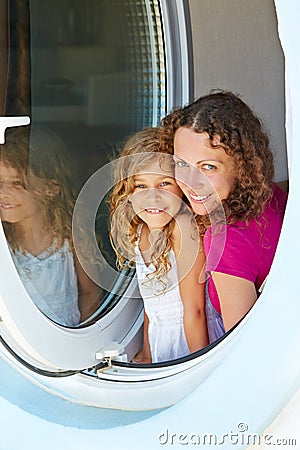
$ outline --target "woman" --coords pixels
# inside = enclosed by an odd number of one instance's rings
[[[210,342],[216,340],[237,323],[255,303],[259,295],[259,291],[269,272],[277,246],[283,219],[286,200],[286,195],[273,181],[274,172],[273,159],[268,139],[260,121],[249,107],[238,97],[230,92],[218,91],[200,98],[184,108],[180,108],[169,114],[163,121],[165,150],[174,152],[176,180],[183,191],[196,215],[200,233],[203,237],[206,257],[207,284],[206,289],[206,311]]]

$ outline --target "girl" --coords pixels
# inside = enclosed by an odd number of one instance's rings
[[[56,136],[45,129],[23,128],[7,130],[6,144],[0,146],[0,214],[12,257],[22,281],[31,298],[43,313],[60,325],[75,326],[86,317],[93,303],[100,301],[100,291],[91,281],[84,272],[73,253],[71,224],[74,194],[71,182],[71,174],[64,154],[65,150],[63,144]]]
[[[199,282],[200,274],[203,267],[203,252],[199,247],[198,232],[187,207],[182,201],[182,193],[174,179],[174,170],[173,157],[160,153],[160,130],[156,128],[147,128],[130,138],[126,143],[118,161],[115,176],[115,186],[110,198],[111,210],[111,241],[116,252],[118,268],[135,265],[140,291],[143,298],[145,311],[144,330],[144,345],[142,351],[134,358],[134,362],[153,363],[178,358],[204,347],[208,342],[204,306],[204,284]]]
[[[268,138],[263,129],[261,123],[249,107],[239,98],[231,92],[220,91],[200,98],[184,108],[179,108],[170,114],[163,120],[164,134],[164,151],[174,151],[176,179],[197,216],[197,220],[201,235],[204,236],[204,245],[207,261],[206,270],[209,277],[206,288],[206,308],[209,334],[211,342],[220,337],[243,317],[256,301],[261,287],[269,272],[277,245],[282,224],[286,200],[286,194],[272,181],[274,174],[273,160]],[[215,226],[223,213],[225,221]]]

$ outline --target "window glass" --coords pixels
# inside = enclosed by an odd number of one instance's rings
[[[0,76],[1,90],[0,98],[3,115],[30,115],[31,127],[9,129],[6,134],[6,144],[1,147],[0,179],[1,183],[1,217],[13,260],[24,284],[32,299],[41,310],[54,321],[66,326],[75,327],[90,323],[110,308],[118,297],[96,285],[82,268],[75,255],[72,238],[71,223],[74,203],[79,193],[91,175],[117,155],[121,142],[130,134],[146,126],[157,124],[166,111],[165,63],[161,19],[158,1],[126,0],[33,0],[27,1],[15,0],[1,10],[1,50],[6,76]],[[108,263],[114,268],[115,256],[108,239],[108,212],[106,195],[96,211],[95,232],[97,243]],[[121,295],[127,284],[122,282],[117,294]],[[93,250],[87,256],[93,259]]]

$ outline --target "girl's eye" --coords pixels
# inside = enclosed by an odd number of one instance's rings
[[[11,181],[6,182],[4,179],[0,179],[0,183],[2,184],[7,183],[11,186],[15,186],[17,187],[22,186],[23,188],[22,182],[20,180],[16,180],[9,182]]]
[[[135,186],[135,189],[145,189],[146,187],[146,185],[144,184],[139,184]]]
[[[160,185],[163,187],[170,185],[170,182],[168,181],[163,181]]]
[[[16,181],[12,181],[14,182],[12,183],[14,187],[18,188],[22,187],[23,189],[23,185],[21,181],[19,180],[14,180]]]

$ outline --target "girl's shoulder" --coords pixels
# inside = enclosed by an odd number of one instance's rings
[[[191,213],[179,213],[175,218],[175,225],[173,230],[172,237],[173,244],[172,246],[175,253],[176,259],[181,252],[184,248],[186,253],[193,254],[193,252],[198,250],[202,244],[199,233],[195,218]]]
[[[179,235],[177,234],[184,235],[189,235],[193,237],[194,239],[198,239],[199,235],[196,220],[193,214],[189,212],[181,212],[174,217],[175,224],[174,229],[174,235]]]

